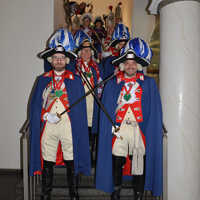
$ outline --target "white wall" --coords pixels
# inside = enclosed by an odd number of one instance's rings
[[[153,31],[155,26],[155,16],[151,15],[148,14],[146,10],[149,1],[147,0],[133,0],[133,5],[132,22],[132,27],[133,37],[140,37],[146,41],[148,41],[149,43]]]
[[[0,169],[3,168],[16,169],[20,168],[20,136],[19,131],[26,118],[26,112],[28,99],[35,77],[43,71],[43,62],[36,57],[37,53],[44,49],[46,40],[53,31],[53,0],[20,0],[16,1],[0,0],[0,22],[1,26],[0,37],[0,60],[1,64],[0,71],[0,90],[1,94],[0,107],[0,160],[1,158]]]

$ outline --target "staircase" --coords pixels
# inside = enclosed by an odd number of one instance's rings
[[[79,194],[80,200],[110,200],[110,194],[95,189],[94,178],[94,168],[92,174],[93,175],[89,176],[80,175],[79,180]],[[60,168],[55,168],[54,171],[54,177],[52,195],[52,200],[70,200],[70,198],[68,195],[68,187],[65,173],[66,169],[64,167]],[[124,181],[122,190],[121,191],[121,200],[134,200],[133,194],[134,194],[131,181]],[[32,192],[32,200],[40,200],[41,186],[41,177],[37,177],[40,179],[37,181],[35,181],[35,183],[32,188],[34,188]],[[145,192],[143,199],[144,200],[159,200],[162,198],[157,197],[153,197],[150,192]],[[18,200],[23,200],[23,198],[18,198],[20,199],[15,199]],[[21,194],[23,190],[22,185],[21,190]],[[18,186],[18,191],[20,187],[21,186]]]
[[[21,130],[22,135],[23,155],[23,182],[17,185],[16,192],[19,194],[16,200],[40,200],[41,188],[41,176],[28,177],[28,170],[29,140],[29,122],[27,121],[24,125],[22,131]],[[95,171],[93,167],[92,171],[92,175],[88,176],[80,175],[79,180],[79,194],[80,200],[110,200],[110,194],[106,193],[102,191],[96,190],[94,176],[95,178]],[[52,195],[52,200],[70,200],[68,193],[68,187],[66,177],[66,167],[54,167],[54,175]],[[121,192],[121,200],[134,200],[134,193],[132,187],[132,181],[124,181]],[[153,197],[150,191],[145,191],[144,195],[142,200],[162,200],[162,197]]]

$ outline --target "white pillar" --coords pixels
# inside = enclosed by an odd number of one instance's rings
[[[160,89],[163,106],[164,122],[168,131],[168,200],[180,200],[199,200],[200,196],[200,2],[196,0],[179,1],[158,1],[154,1],[154,6],[151,5],[151,8],[155,8],[156,2],[160,10]]]

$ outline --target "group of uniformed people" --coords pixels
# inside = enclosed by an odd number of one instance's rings
[[[40,53],[39,57],[44,59],[44,65],[45,73],[39,76],[31,97],[30,108],[30,175],[42,174],[42,181],[41,200],[50,200],[51,196],[53,177],[53,165],[66,165],[70,199],[78,200],[78,178],[79,174],[90,175],[91,171],[91,164],[93,151],[97,151],[96,162],[92,167],[96,167],[95,185],[97,189],[102,190],[111,194],[111,200],[119,200],[122,186],[123,178],[133,177],[134,184],[134,200],[141,200],[144,190],[151,190],[154,196],[162,195],[162,111],[159,93],[154,79],[144,75],[142,68],[150,64],[152,56],[152,50],[145,41],[139,38],[130,38],[129,29],[120,22],[115,25],[109,43],[107,39],[107,48],[101,46],[101,39],[93,43],[89,28],[77,30],[74,34],[65,28],[58,29],[49,40],[47,49]],[[92,148],[97,140],[97,149]],[[90,19],[86,16],[83,20]]]

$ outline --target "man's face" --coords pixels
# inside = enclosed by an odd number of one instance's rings
[[[91,48],[89,47],[85,48],[84,47],[81,51],[80,57],[85,61],[89,61],[92,55]]]
[[[65,69],[66,63],[66,56],[60,53],[57,53],[52,56],[52,60],[51,64],[53,68],[57,71],[63,71]]]
[[[124,41],[119,42],[116,46],[116,49],[119,50],[120,50],[125,46],[126,42]]]
[[[126,60],[124,63],[124,72],[126,76],[131,77],[135,76],[137,71],[137,63],[133,60]]]

